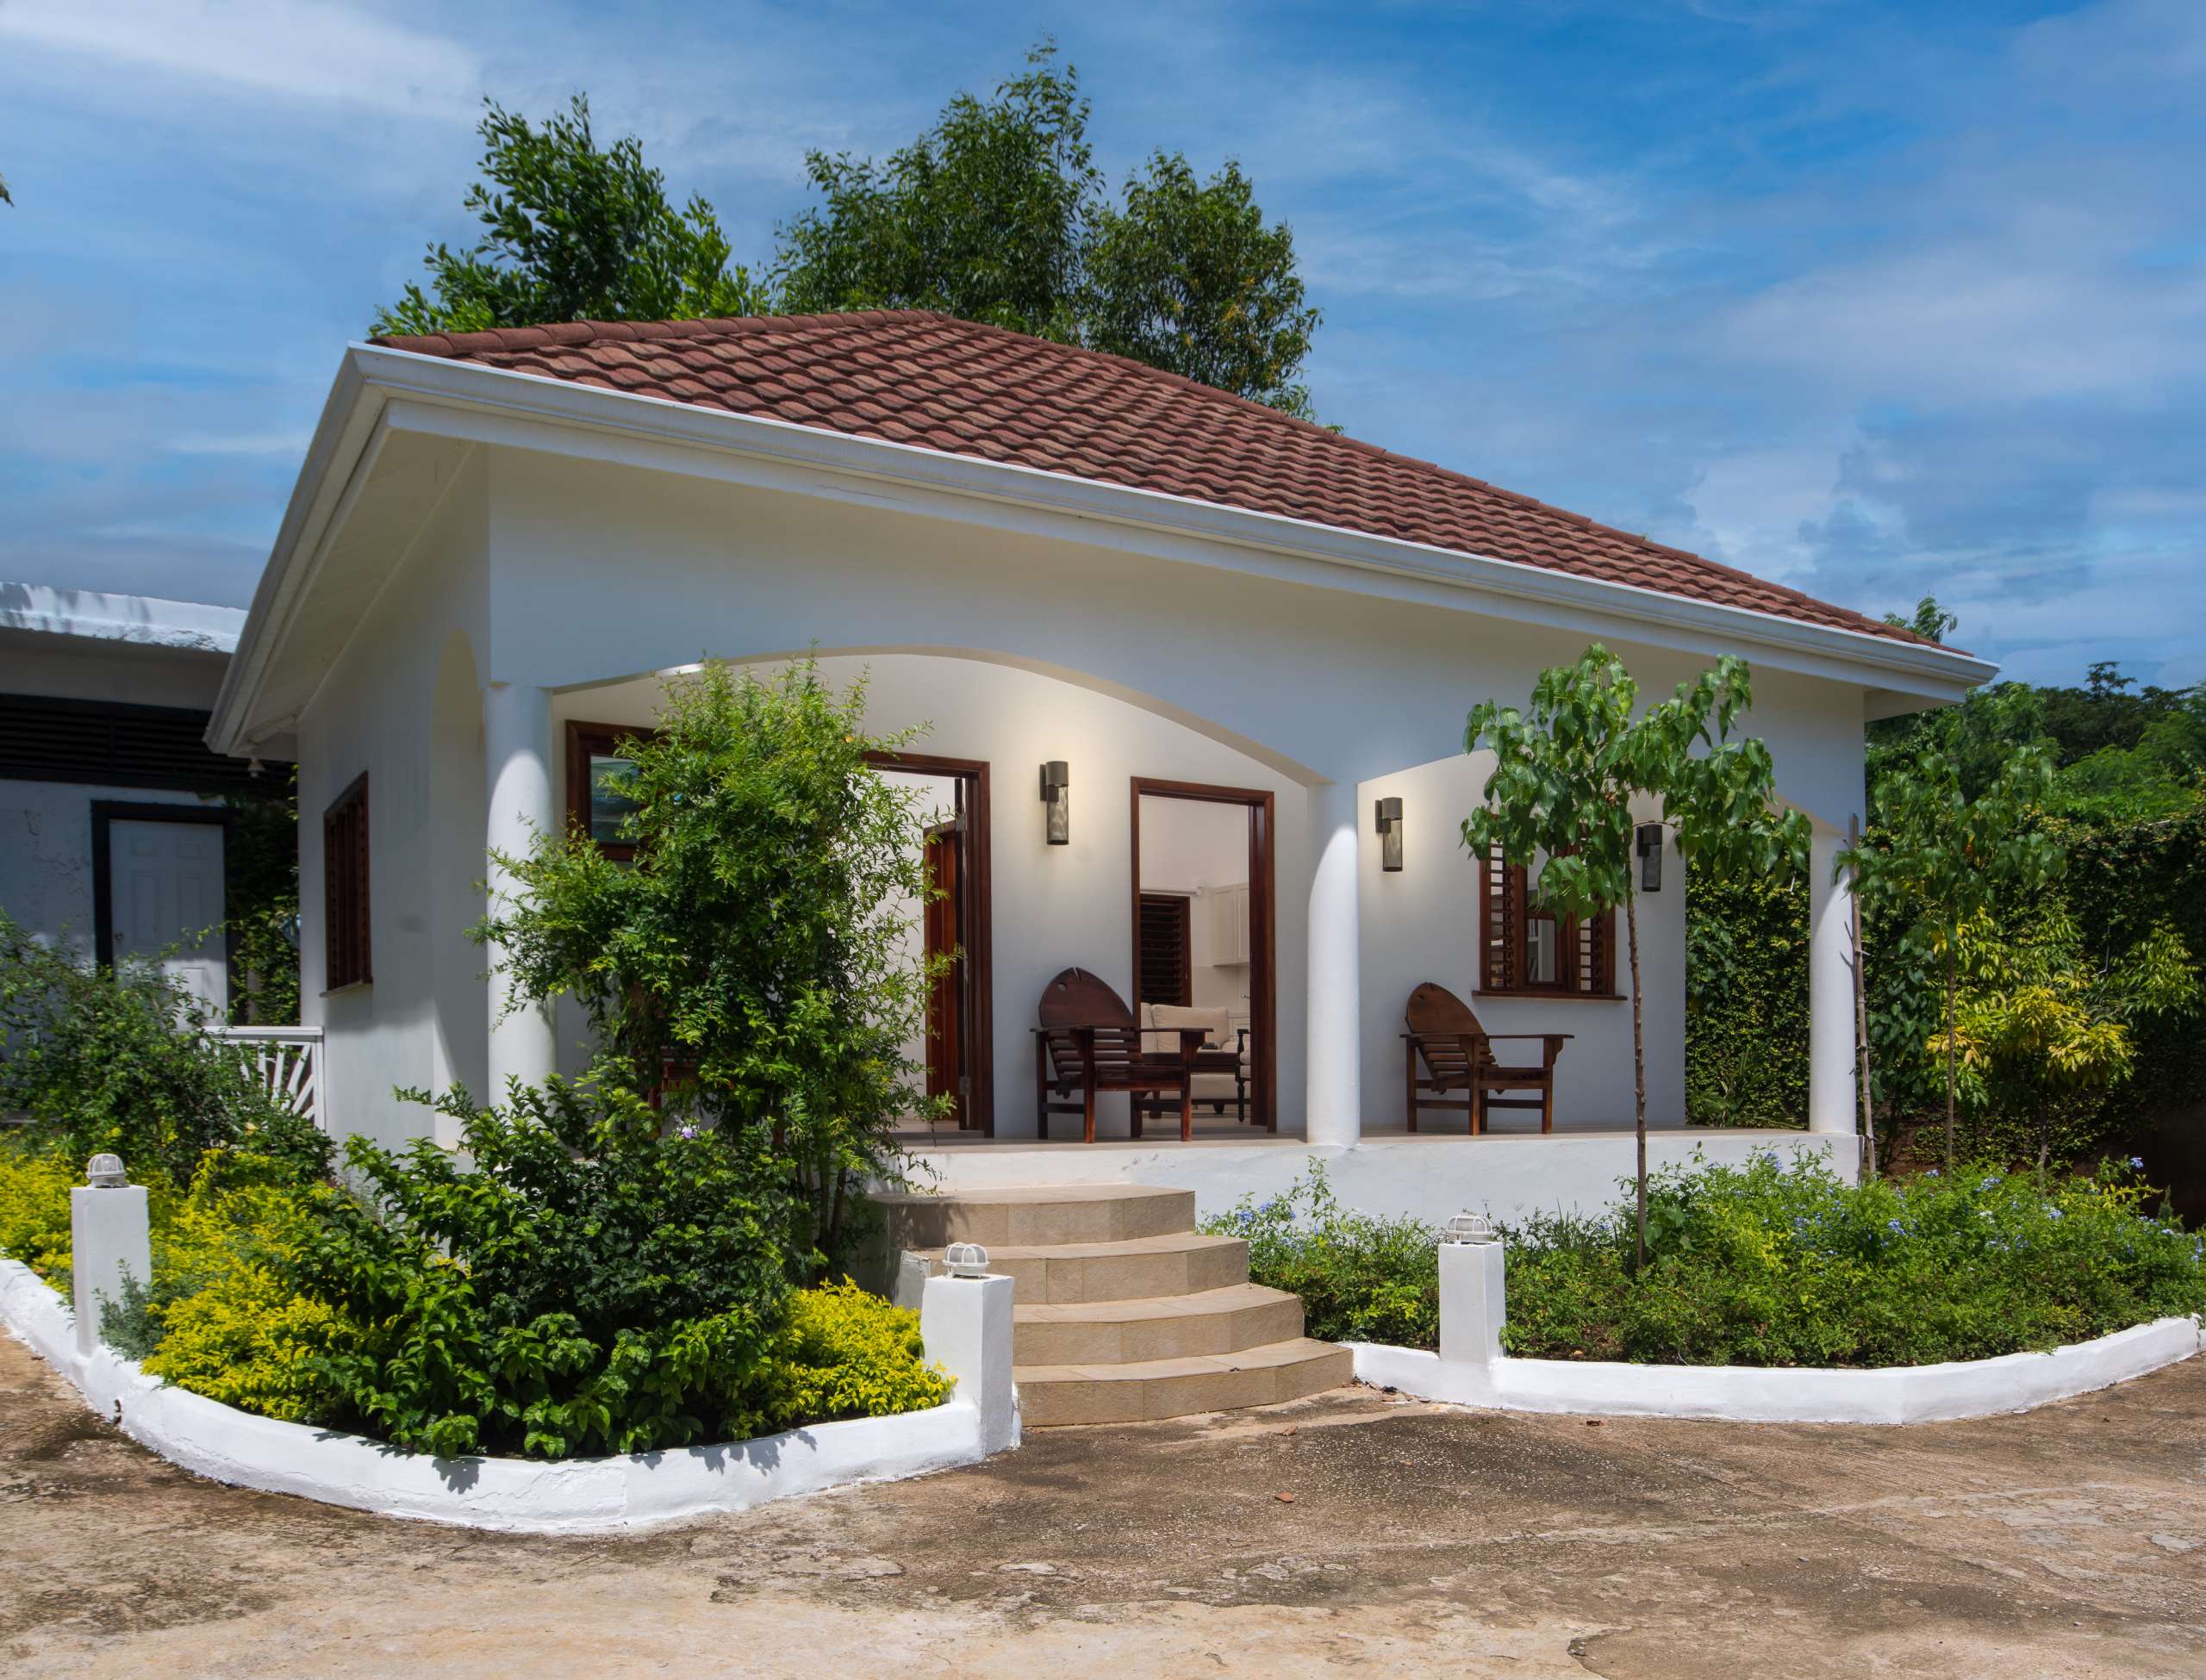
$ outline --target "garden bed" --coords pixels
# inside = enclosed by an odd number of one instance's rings
[[[0,1321],[78,1388],[90,1407],[163,1459],[214,1480],[387,1515],[509,1532],[581,1534],[617,1531],[728,1511],[853,1483],[902,1478],[980,1460],[988,1455],[980,1406],[959,1398],[925,1409],[813,1425],[747,1441],[589,1459],[546,1461],[478,1456],[446,1458],[402,1452],[369,1439],[248,1413],[146,1375],[137,1364],[101,1344],[87,1355],[77,1347],[73,1314],[50,1285],[22,1263],[0,1258]]]

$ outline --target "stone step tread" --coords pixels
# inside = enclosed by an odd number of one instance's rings
[[[1081,1382],[1133,1383],[1266,1368],[1276,1369],[1334,1357],[1346,1352],[1333,1344],[1305,1337],[1224,1354],[1187,1356],[1119,1365],[1019,1366],[1013,1370],[1014,1381],[1020,1384]]]
[[[994,1189],[940,1192],[876,1192],[871,1199],[884,1205],[902,1206],[956,1204],[968,1205],[1025,1205],[1081,1202],[1119,1201],[1183,1197],[1188,1192],[1177,1188],[1122,1184],[1091,1184],[1086,1185],[1009,1186]]]
[[[1019,1323],[1125,1322],[1159,1318],[1221,1314],[1295,1300],[1291,1294],[1250,1282],[1180,1296],[1145,1297],[1083,1303],[1014,1304],[1014,1319]]]
[[[1013,1260],[1104,1259],[1124,1255],[1183,1252],[1243,1243],[1241,1238],[1188,1232],[1179,1232],[1136,1238],[1044,1245],[987,1245],[991,1263]],[[942,1259],[946,1252],[942,1247],[908,1251],[932,1259]]]

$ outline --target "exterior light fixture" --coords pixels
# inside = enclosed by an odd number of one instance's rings
[[[1069,844],[1069,768],[1066,761],[1049,761],[1040,767],[1040,796],[1046,807],[1046,839],[1050,846]]]
[[[1657,823],[1640,824],[1636,830],[1636,848],[1640,862],[1640,886],[1644,892],[1653,893],[1661,890],[1663,842],[1663,824]]]
[[[1378,799],[1374,803],[1375,830],[1381,838],[1382,871],[1399,872],[1403,868],[1402,800],[1398,797]]]
[[[110,1153],[98,1153],[90,1157],[87,1169],[87,1185],[95,1188],[120,1188],[127,1185],[127,1179],[123,1162],[119,1155]]]
[[[1496,1237],[1490,1223],[1483,1215],[1464,1212],[1450,1217],[1443,1229],[1442,1241],[1445,1243],[1481,1246],[1494,1243]]]
[[[988,1255],[986,1248],[977,1243],[962,1242],[949,1245],[945,1252],[944,1263],[948,1275],[953,1278],[979,1278],[988,1275]]]

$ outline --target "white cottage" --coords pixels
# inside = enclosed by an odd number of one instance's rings
[[[1465,712],[1482,697],[1525,698],[1536,672],[1603,640],[1657,694],[1728,651],[1747,656],[1784,797],[1813,818],[1811,1129],[1853,1160],[1848,902],[1829,862],[1862,806],[1864,721],[1957,699],[1991,668],[1848,610],[1129,362],[925,313],[558,327],[358,343],[347,349],[209,730],[221,751],[299,761],[307,1018],[322,1028],[332,1123],[392,1142],[433,1126],[394,1086],[493,1087],[580,1061],[579,1020],[503,1010],[465,930],[479,916],[485,851],[591,815],[592,764],[651,719],[665,675],[707,656],[770,665],[814,647],[834,680],[869,670],[875,726],[929,725],[922,755],[892,768],[940,792],[936,866],[958,889],[925,936],[966,953],[938,1017],[931,1079],[958,1103],[960,1126],[913,1142],[946,1185],[1139,1181],[1193,1185],[1206,1210],[1287,1183],[1316,1154],[1351,1202],[1423,1215],[1605,1201],[1631,1157],[1629,980],[1595,930],[1542,925],[1503,877],[1486,884],[1456,836],[1487,768],[1460,750]],[[1087,970],[1156,1024],[1207,1028],[1196,1141],[1169,1123],[1131,1140],[1126,1097],[1104,1098],[1098,1143],[1042,1111],[1065,1097],[1034,1036],[1044,987],[1066,969]],[[1492,1033],[1568,1034],[1553,1078],[1552,1133],[1528,1110],[1499,1112],[1474,1140],[1461,1111],[1407,1123],[1403,1017],[1412,991],[1431,982],[1461,997]],[[1684,880],[1674,856],[1640,906],[1650,1109],[1667,1158],[1767,1140],[1684,1130]]]

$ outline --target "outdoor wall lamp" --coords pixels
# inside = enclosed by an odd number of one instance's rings
[[[1378,799],[1374,804],[1375,830],[1381,838],[1382,871],[1399,872],[1403,867],[1402,800],[1398,797]]]
[[[1040,796],[1046,807],[1046,839],[1049,845],[1066,845],[1069,843],[1069,768],[1066,761],[1049,761],[1040,766]]]
[[[1663,825],[1659,823],[1639,824],[1636,831],[1636,847],[1641,867],[1640,884],[1642,891],[1651,893],[1661,890],[1663,842]]]

